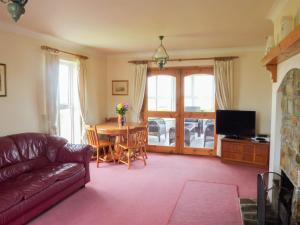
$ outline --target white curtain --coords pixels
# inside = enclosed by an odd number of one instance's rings
[[[233,108],[234,100],[234,64],[232,59],[228,60],[216,60],[214,64],[215,83],[216,91],[216,98],[218,106],[218,109],[231,109]],[[220,156],[221,154],[221,139],[225,136],[221,135],[218,135],[218,142],[217,155]]]
[[[50,51],[46,51],[45,54],[45,79],[46,105],[47,123],[48,129],[48,133],[52,135],[58,135],[58,94],[59,72],[59,56],[56,54]]]
[[[135,73],[133,77],[133,84],[132,103],[132,121],[135,122],[139,122],[140,120],[140,115],[143,103],[146,86],[147,76],[147,64],[137,64],[135,67]]]
[[[82,136],[82,142],[85,143],[86,141],[85,135],[86,131],[85,132],[85,127],[87,116],[87,104],[86,100],[87,94],[87,71],[86,60],[84,59],[78,59],[77,63],[78,69],[78,80],[77,78],[78,86],[78,95],[79,99],[81,116],[82,120],[82,128],[81,132]]]
[[[214,69],[215,73],[216,91],[216,98],[219,110],[220,109],[232,109],[233,107],[233,95],[234,75],[233,60],[216,60],[215,62]]]

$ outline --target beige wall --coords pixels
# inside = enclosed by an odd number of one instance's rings
[[[190,57],[224,56],[227,55],[236,55],[240,57],[235,64],[235,108],[242,110],[255,110],[257,113],[257,133],[263,133],[270,134],[271,96],[271,88],[272,84],[269,74],[261,64],[260,61],[263,56],[263,48],[254,48],[250,49],[226,49],[198,51],[195,50],[191,51],[169,52],[172,58],[179,57],[185,58]],[[132,84],[131,79],[134,72],[134,65],[128,64],[128,60],[139,59],[143,59],[151,57],[151,53],[146,53],[142,54],[122,55],[109,56],[107,60],[107,116],[115,116],[114,108],[117,103],[124,101],[130,103],[131,92],[129,96],[112,96],[111,89],[111,81],[119,79],[122,80],[129,80],[129,89],[132,90]],[[168,63],[168,66],[182,66],[205,65],[212,65],[213,61],[196,61],[186,62]]]
[[[76,45],[60,40],[33,35],[32,33],[14,33],[0,28],[0,63],[6,64],[7,68],[7,88],[8,90],[7,97],[0,97],[0,136],[20,132],[37,132],[46,130],[45,125],[44,105],[43,96],[43,53],[40,48],[43,43],[51,46],[81,53],[90,57],[87,62],[88,70],[88,122],[93,123],[99,122],[106,116],[102,106],[106,104],[106,58],[96,51]]]
[[[41,37],[30,34],[17,33],[10,31],[6,31],[0,27],[0,63],[5,63],[7,66],[8,97],[0,98],[0,136],[17,132],[34,131],[45,131],[45,122],[43,92],[43,54],[39,45],[46,44],[55,47],[84,54],[89,56],[88,65],[88,123],[97,123],[103,121],[104,117],[109,116],[115,116],[114,107],[119,102],[130,102],[132,87],[131,79],[134,72],[134,65],[128,64],[128,60],[150,58],[152,53],[145,53],[125,55],[117,55],[105,57],[99,51],[86,48],[57,39]],[[198,57],[217,56],[236,55],[240,56],[235,65],[236,74],[235,83],[235,108],[243,110],[256,110],[258,118],[257,132],[262,133],[270,133],[271,84],[270,77],[260,63],[263,53],[263,48],[245,48],[243,49],[230,49],[194,50],[175,52],[169,52],[172,57]],[[130,80],[129,86],[130,96],[112,96],[111,89],[111,80]],[[212,65],[213,61],[191,61],[193,62],[168,63],[168,66]]]
[[[235,105],[236,109],[247,110],[255,110],[256,112],[257,120],[256,118],[257,124],[256,125],[258,133],[270,134],[271,108],[271,100],[272,84],[271,79],[269,74],[261,64],[260,61],[263,56],[263,51],[259,52],[240,53],[240,58],[237,62],[235,85]]]

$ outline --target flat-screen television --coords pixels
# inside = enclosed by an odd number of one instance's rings
[[[256,113],[255,111],[250,111],[228,110],[217,110],[216,115],[216,130],[217,134],[220,134],[228,136],[240,138],[245,137],[251,137],[255,136]]]

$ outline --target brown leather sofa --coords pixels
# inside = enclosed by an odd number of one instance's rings
[[[85,186],[86,183],[90,181],[89,168],[89,163],[92,151],[90,146],[82,145],[69,145],[65,139],[48,135],[35,133],[23,133],[4,137],[0,137],[0,225],[9,224],[9,225],[24,224],[45,210],[63,199],[72,193]]]

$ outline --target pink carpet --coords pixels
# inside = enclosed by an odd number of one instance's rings
[[[175,208],[169,221],[168,225],[215,225],[241,225],[242,223],[240,213],[239,200],[237,190],[237,186],[233,185],[222,184],[214,183],[208,183],[193,181],[188,181],[186,183]]]
[[[40,216],[30,223],[32,225],[46,225],[50,224],[61,225],[165,225],[167,224],[186,181],[191,180],[197,180],[205,182],[215,182],[219,183],[232,184],[237,186],[241,197],[256,197],[256,174],[265,171],[263,170],[251,167],[227,164],[220,163],[220,159],[216,158],[159,154],[149,154],[148,164],[145,168],[141,160],[133,163],[132,169],[128,170],[126,165],[108,164],[102,164],[98,169],[93,161],[90,166],[91,170],[91,182],[83,189],[77,192]]]

